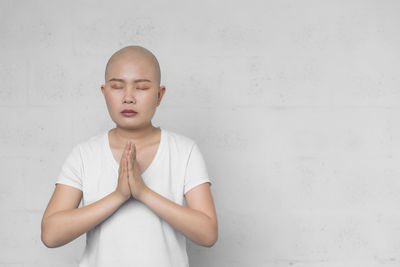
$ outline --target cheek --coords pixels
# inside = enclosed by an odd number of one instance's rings
[[[105,99],[107,104],[110,108],[114,108],[117,105],[118,101],[117,97],[116,97],[113,95],[107,94],[109,95],[105,95]]]
[[[155,108],[156,104],[156,99],[153,97],[149,97],[147,98],[143,101],[142,102],[142,103],[146,110],[148,110],[150,112]]]
[[[153,106],[157,101],[157,94],[153,93],[146,95],[145,99],[144,100],[143,98],[144,102],[146,102],[147,106]]]

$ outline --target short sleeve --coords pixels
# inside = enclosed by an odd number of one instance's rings
[[[62,166],[61,171],[56,179],[56,183],[68,185],[76,188],[82,191],[82,183],[83,167],[83,163],[80,149],[80,145],[76,145],[69,154],[66,159]]]
[[[212,185],[212,181],[210,179],[208,175],[207,168],[203,157],[198,145],[194,143],[190,152],[186,168],[185,175],[184,194],[198,185],[203,184],[201,183],[209,182],[210,186]]]

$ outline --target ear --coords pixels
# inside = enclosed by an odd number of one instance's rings
[[[103,96],[104,94],[105,87],[104,84],[102,86],[101,84],[101,89]]]
[[[157,106],[161,105],[160,104],[164,94],[165,94],[166,88],[165,86],[160,86],[159,90],[158,91]]]

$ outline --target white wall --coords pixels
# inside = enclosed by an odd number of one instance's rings
[[[400,140],[399,112],[400,104],[400,1],[394,1],[146,1],[27,1],[1,0],[0,5],[0,113],[1,123],[0,236],[0,266],[75,266],[83,251],[85,239],[84,235],[62,248],[48,249],[40,242],[40,221],[54,188],[54,181],[72,145],[114,125],[109,116],[100,88],[104,78],[104,66],[112,53],[126,45],[137,44],[147,47],[157,55],[162,68],[162,81],[168,89],[152,123],[194,138],[203,152],[214,183],[212,189],[219,221],[219,239],[213,248],[204,248],[187,241],[191,266],[343,267],[400,266],[400,232]]]

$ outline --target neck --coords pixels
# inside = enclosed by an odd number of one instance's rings
[[[149,137],[151,137],[158,131],[159,127],[157,128],[150,124],[147,127],[135,129],[122,128],[118,126],[115,128],[111,130],[111,135],[114,135],[115,140],[118,145],[122,148],[125,146],[128,141],[128,140],[132,140],[136,145],[137,148],[149,141]]]

